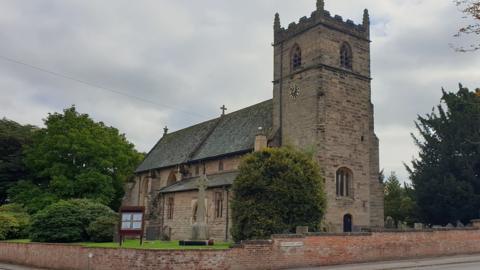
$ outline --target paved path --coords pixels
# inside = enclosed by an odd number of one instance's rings
[[[480,255],[464,255],[462,256],[446,257],[427,259],[406,260],[402,261],[386,262],[377,263],[359,264],[343,266],[308,268],[296,269],[299,270],[395,270],[399,269],[404,270],[413,270],[411,269],[420,270],[480,270]]]
[[[464,255],[462,256],[446,257],[427,259],[408,260],[400,261],[375,263],[361,264],[342,266],[308,268],[296,269],[299,270],[480,270],[480,255]],[[31,268],[22,266],[18,266],[0,263],[0,270],[44,270],[46,269]]]
[[[44,270],[46,269],[30,268],[32,267],[19,266],[7,264],[0,263],[0,270]]]

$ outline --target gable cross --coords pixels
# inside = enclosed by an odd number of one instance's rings
[[[219,108],[222,110],[222,116],[225,115],[225,112],[227,109],[225,105],[221,105],[223,106]]]

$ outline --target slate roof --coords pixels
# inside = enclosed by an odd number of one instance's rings
[[[235,179],[238,174],[238,170],[233,172],[227,172],[219,174],[207,175],[208,182],[208,188],[228,186],[232,185]],[[197,190],[196,183],[200,176],[180,181],[170,186],[165,187],[159,190],[160,193],[172,193],[176,192],[185,191]]]
[[[270,131],[273,125],[272,121],[273,103],[271,99],[257,104],[225,115],[166,135],[161,138],[136,170],[137,173],[154,169],[169,167],[190,162],[203,160],[236,153],[245,152],[252,150],[254,146],[254,138],[258,131],[258,127],[263,127],[266,132]]]

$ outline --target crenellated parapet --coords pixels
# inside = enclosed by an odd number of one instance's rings
[[[291,38],[318,25],[322,25],[329,28],[346,33],[359,38],[369,40],[370,36],[369,32],[370,24],[369,14],[367,9],[364,10],[363,19],[363,24],[357,24],[350,20],[345,20],[339,15],[332,16],[329,11],[324,9],[324,0],[317,0],[317,9],[313,12],[312,12],[310,17],[304,17],[300,18],[299,22],[293,22],[289,24],[287,28],[281,27],[279,13],[275,14],[274,29],[274,44],[278,44]]]

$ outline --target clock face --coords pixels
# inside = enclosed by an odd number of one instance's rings
[[[300,95],[300,91],[299,87],[295,84],[293,84],[290,88],[290,96],[294,99],[295,99]]]

